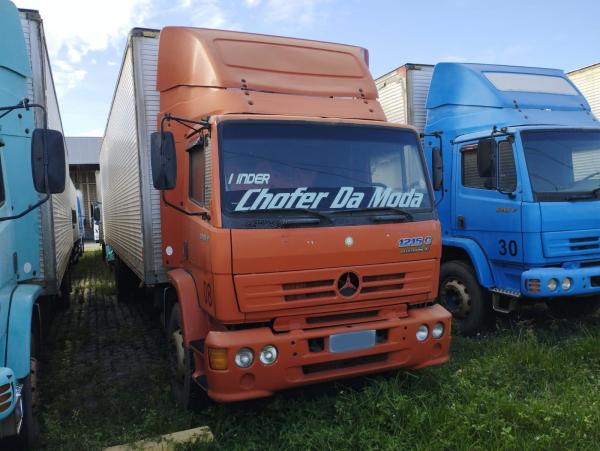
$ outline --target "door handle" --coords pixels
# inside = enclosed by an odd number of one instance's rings
[[[466,224],[465,221],[465,217],[461,215],[459,216],[457,216],[457,225],[459,229],[465,229]]]

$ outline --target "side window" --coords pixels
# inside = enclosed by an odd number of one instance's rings
[[[487,178],[480,178],[477,167],[477,145],[469,145],[461,148],[461,168],[462,186],[479,189],[496,190],[496,177],[494,176]]]
[[[205,206],[205,151],[203,146],[196,146],[189,151],[190,165],[190,198],[200,205]]]
[[[498,187],[500,191],[513,193],[516,189],[517,181],[516,167],[512,145],[508,140],[505,140],[498,143]]]
[[[2,161],[0,158],[0,206],[4,205],[5,199],[5,193],[3,177]]]

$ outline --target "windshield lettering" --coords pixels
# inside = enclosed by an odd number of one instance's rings
[[[238,202],[232,201],[235,205],[234,211],[239,212],[251,211],[308,209],[325,211],[330,210],[371,208],[375,209],[388,207],[393,208],[420,208],[424,198],[424,194],[413,189],[407,192],[395,191],[389,188],[375,187],[374,189],[370,188],[341,187],[337,190],[325,189],[310,192],[308,187],[300,187],[292,191],[272,190],[266,188],[245,190]]]

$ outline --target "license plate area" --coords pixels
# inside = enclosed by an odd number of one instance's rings
[[[329,351],[333,353],[349,352],[373,347],[376,342],[376,330],[361,330],[359,331],[355,331],[344,333],[331,335],[329,338]]]

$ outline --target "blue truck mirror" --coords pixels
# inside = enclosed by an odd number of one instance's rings
[[[36,192],[43,194],[56,194],[61,193],[65,190],[66,170],[64,140],[62,135],[59,131],[46,129],[35,129],[32,136],[31,153],[32,175]]]
[[[491,138],[480,139],[478,143],[477,154],[477,163],[478,175],[483,178],[488,178],[494,175],[495,164],[496,146],[497,144],[495,139]]]
[[[441,149],[438,147],[434,147],[432,150],[432,173],[433,189],[438,192],[442,187],[443,183],[443,159]]]
[[[176,184],[177,172],[174,135],[170,132],[155,132],[151,134],[151,162],[153,182],[155,189],[160,190],[170,190],[174,188]]]

